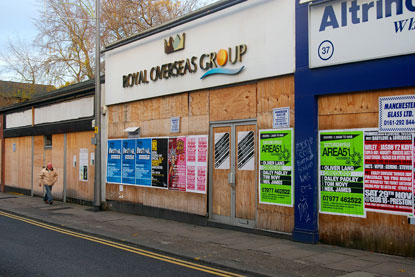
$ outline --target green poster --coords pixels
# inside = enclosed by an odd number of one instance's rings
[[[363,184],[364,178],[363,139],[363,130],[343,130],[341,131],[324,131],[320,132],[320,153],[319,166],[320,170],[319,174],[320,188],[320,212],[324,213],[365,217]]]
[[[293,206],[293,146],[293,129],[274,129],[272,130],[260,130],[259,135],[260,139],[259,174],[259,202],[265,204],[271,204],[287,206]]]

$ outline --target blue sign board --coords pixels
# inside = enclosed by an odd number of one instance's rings
[[[107,182],[110,183],[121,183],[121,140],[108,140],[108,151],[107,156],[108,154],[107,173]]]
[[[130,139],[128,140],[123,140],[122,143],[122,183],[127,184],[135,184],[135,139]]]
[[[152,141],[150,137],[149,139],[136,139],[136,161],[135,165],[136,177],[136,184],[144,186],[152,186],[151,176],[152,170],[151,147],[151,143]]]

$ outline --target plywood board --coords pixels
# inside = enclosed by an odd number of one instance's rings
[[[209,133],[209,116],[207,115],[202,115],[198,116],[193,116],[189,117],[188,122],[188,131],[187,135],[205,135]]]
[[[67,197],[70,197],[83,200],[93,201],[94,197],[94,189],[95,167],[90,165],[90,153],[95,151],[95,146],[91,144],[91,140],[94,136],[94,132],[88,131],[90,132],[85,132],[67,133],[67,158],[66,162],[67,166],[67,178],[66,193]],[[80,174],[79,167],[79,154],[81,148],[88,148],[88,182],[80,181],[79,174]],[[76,156],[76,167],[73,166],[73,157]]]
[[[236,136],[234,139],[236,147],[236,151],[235,168],[236,183],[235,190],[235,215],[237,218],[253,220],[255,219],[256,209],[256,198],[257,187],[256,176],[257,164],[256,129],[256,125],[246,125],[242,126],[236,126]],[[238,156],[238,133],[247,131],[251,131],[255,134],[253,135],[254,143],[254,154],[252,158],[254,165],[253,170],[238,170]]]
[[[378,127],[378,113],[361,113],[359,114],[351,114],[331,115],[319,116],[319,130],[334,129],[340,129],[363,128],[374,128]]]
[[[410,256],[415,254],[415,250],[413,247],[415,244],[415,226],[408,224],[407,216],[371,212],[367,212],[366,218],[348,217],[323,214],[319,214],[319,231],[321,240],[326,243],[337,245],[341,244],[342,246],[380,252]]]
[[[57,171],[58,175],[58,179],[56,183],[53,187],[52,192],[53,197],[59,199],[63,199],[63,183],[64,161],[64,135],[62,134],[55,134],[53,135],[52,136],[52,141],[51,158],[50,160],[46,160],[46,165],[49,161],[50,162],[52,163],[55,170]]]
[[[212,209],[213,214],[225,216],[231,216],[231,186],[228,182],[228,174],[230,173],[230,169],[215,169],[213,166],[212,175],[213,178],[212,183]],[[231,127],[219,127],[217,128],[213,128],[212,137],[213,138],[215,137],[215,133],[228,133],[231,135]],[[213,165],[215,164],[215,158],[213,154]],[[231,140],[233,139],[230,135],[229,138]],[[214,152],[214,149],[210,150]]]
[[[258,81],[258,108],[257,106],[258,113],[271,112],[273,108],[284,107],[289,107],[294,111],[294,76],[292,75],[285,76],[264,80]]]
[[[258,204],[258,210],[257,227],[260,229],[270,230],[282,232],[291,233],[294,227],[294,208],[281,206]]]
[[[210,91],[209,106],[210,121],[219,121],[239,119],[243,119],[256,118],[256,103],[257,99],[256,92],[256,84],[247,84],[249,85],[238,86],[219,89],[213,90]]]
[[[32,159],[31,152],[31,137],[18,137],[16,138],[11,138],[5,139],[5,160],[7,161],[5,164],[5,185],[13,187],[31,190],[31,163]],[[14,146],[15,144],[15,151],[13,151]]]
[[[204,90],[202,91],[194,92],[190,93],[189,98],[189,115],[192,116],[208,115],[209,109],[209,92],[208,90]]]

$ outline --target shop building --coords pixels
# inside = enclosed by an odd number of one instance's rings
[[[294,22],[295,4],[292,0],[276,1],[223,1],[171,22],[109,46],[105,50],[106,70],[105,99],[108,111],[108,133],[106,199],[109,207],[120,210],[132,209],[139,214],[148,214],[203,224],[218,223],[248,228],[280,232],[290,234],[294,226],[293,177],[291,166],[292,143],[294,120],[294,82],[295,54]],[[283,135],[263,134],[272,141],[263,143],[271,146],[280,143],[277,138],[285,136],[287,165],[271,165],[264,177],[258,169],[262,160],[259,154],[260,132],[273,128],[273,114],[277,115],[276,108],[282,108],[279,112]],[[271,183],[270,170],[279,170],[285,185],[284,196],[271,193],[260,195],[259,182]]]
[[[294,238],[305,241],[321,241],[332,244],[374,251],[415,256],[415,227],[413,219],[413,125],[415,82],[413,75],[415,64],[413,27],[415,7],[413,1],[360,0],[356,1],[334,1],[296,1],[296,40],[295,109],[296,176],[295,183],[296,205],[301,216],[295,216]]]
[[[94,198],[95,145],[90,140],[95,137],[92,121],[94,117],[94,96],[95,86],[94,82],[88,81],[49,92],[40,94],[28,101],[2,108],[0,112],[1,126],[1,152],[2,156],[1,169],[1,177],[2,191],[22,193],[28,195],[43,195],[43,187],[39,187],[39,172],[48,162],[52,162],[59,175],[57,183],[54,185],[52,193],[54,198],[66,201],[72,201],[80,203],[91,204]]]

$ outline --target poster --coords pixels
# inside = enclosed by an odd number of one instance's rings
[[[177,169],[177,186],[178,190],[182,191],[186,191],[186,137],[179,137],[178,136],[177,141],[176,153],[177,157],[176,165]]]
[[[376,131],[367,131],[365,135],[365,208],[375,211],[410,214],[413,212],[413,141],[411,133],[380,133]]]
[[[135,167],[136,175],[136,179],[135,184],[143,186],[151,186],[152,184],[151,176],[152,176],[151,170],[152,166],[151,153],[151,142],[152,142],[151,138],[145,138],[141,139],[136,139],[136,162]]]
[[[80,173],[79,178],[80,181],[87,182],[88,180],[88,148],[82,148],[80,149],[79,160],[79,169]]]
[[[188,136],[186,139],[186,170],[186,180],[187,182],[186,187],[186,191],[191,192],[202,193],[206,193],[207,181],[207,168],[208,146],[208,136],[204,135],[198,136]]]
[[[287,206],[293,206],[293,138],[293,129],[281,129],[279,130],[260,130],[259,135],[260,144],[259,159],[259,199],[260,203]]]
[[[273,116],[273,129],[285,128],[289,128],[290,122],[290,107],[285,107],[283,108],[274,108],[272,112]]]
[[[154,187],[167,188],[168,178],[168,138],[152,138],[152,152],[151,156],[152,160],[152,186]]]
[[[255,147],[254,140],[254,132],[252,131],[245,131],[241,132],[238,132],[238,141],[237,164],[237,170],[254,170],[255,164],[254,151]]]
[[[415,213],[415,136],[413,136],[413,216]]]
[[[168,157],[168,166],[169,170],[168,175],[168,188],[171,190],[178,190],[178,185],[177,164],[177,156],[176,152],[177,146],[177,138],[169,138]]]
[[[320,213],[344,215],[360,217],[365,217],[364,200],[364,190],[363,181],[364,177],[363,158],[363,130],[332,130],[328,131],[321,131],[319,136],[320,140],[319,172],[320,204]]]
[[[168,186],[169,189],[174,190],[186,191],[186,137],[180,137],[176,138],[169,138],[169,150],[168,155],[169,163]]]
[[[121,183],[121,140],[108,140],[107,166],[107,182],[110,183]],[[75,162],[76,164],[76,159]]]
[[[215,156],[214,163],[214,168],[217,169],[230,169],[230,144],[229,140],[230,138],[229,133],[215,133],[214,136],[214,158]]]
[[[122,183],[125,184],[135,184],[135,139],[130,139],[126,140],[122,140]]]
[[[414,110],[415,106],[415,95],[401,95],[397,96],[379,97],[379,132],[415,132],[415,114]]]

